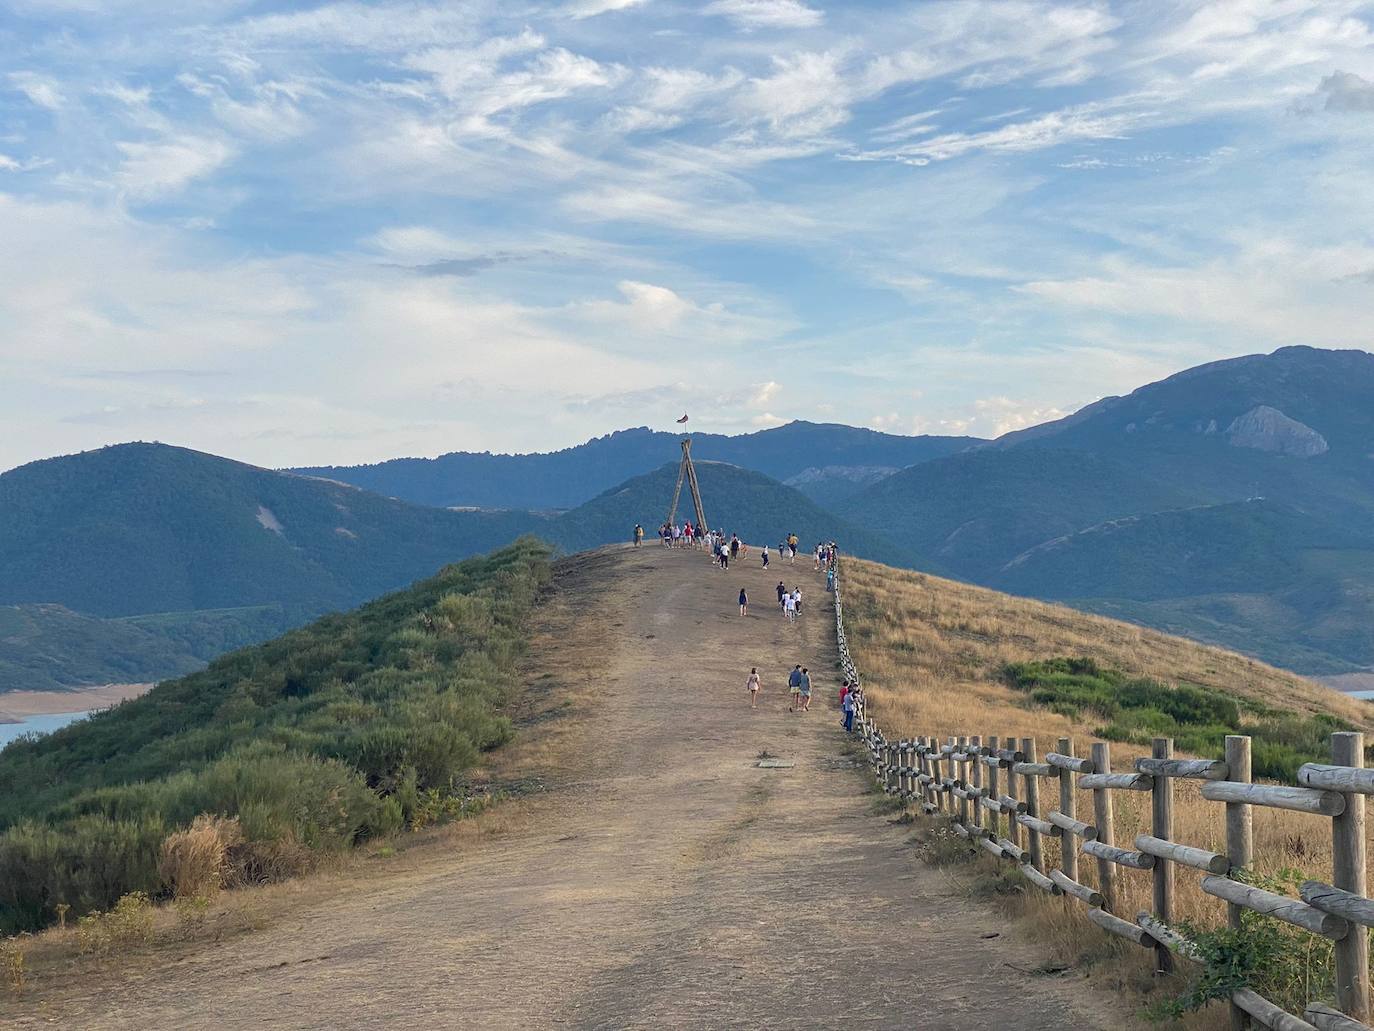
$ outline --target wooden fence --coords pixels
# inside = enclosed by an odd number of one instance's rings
[[[1334,941],[1335,1008],[1313,1002],[1301,1020],[1247,988],[1234,993],[1230,999],[1232,1029],[1245,1028],[1251,1021],[1281,1031],[1370,1031],[1369,927],[1374,927],[1374,901],[1366,896],[1365,795],[1374,794],[1374,769],[1363,768],[1363,734],[1333,733],[1331,764],[1303,764],[1294,786],[1251,783],[1251,738],[1228,735],[1221,760],[1175,758],[1171,738],[1154,738],[1151,757],[1136,759],[1130,772],[1113,772],[1109,744],[1095,741],[1086,757],[1077,754],[1072,738],[1059,738],[1054,750],[1040,756],[1035,738],[989,735],[890,740],[868,716],[860,689],[854,728],[868,746],[873,773],[884,791],[931,814],[949,816],[954,831],[998,859],[1016,864],[1028,883],[1049,894],[1066,896],[1085,904],[1087,918],[1104,930],[1153,951],[1158,970],[1172,970],[1176,957],[1196,962],[1193,945],[1171,927],[1176,873],[1201,877],[1201,891],[1227,902],[1229,926],[1238,928],[1245,908],[1294,925]],[[1265,890],[1231,876],[1253,862],[1252,806],[1276,807],[1330,818],[1334,860],[1332,883],[1305,881],[1297,899]],[[1173,840],[1174,779],[1202,779],[1201,796],[1225,806],[1226,854],[1219,854]],[[1151,797],[1151,832],[1119,844],[1114,835],[1113,792],[1148,792]],[[1149,871],[1153,880],[1152,907],[1130,917],[1119,910],[1116,891],[1118,868]],[[855,685],[861,684],[847,642],[838,574],[834,594],[837,637],[843,674]],[[1047,869],[1042,845],[1046,836],[1060,839],[1061,865]],[[1079,860],[1096,863],[1097,888],[1080,882]],[[1076,812],[1078,790],[1092,791],[1092,813]]]

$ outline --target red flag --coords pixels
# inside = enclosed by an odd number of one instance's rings
[[[677,420],[677,423],[682,424],[688,422],[688,415],[684,414],[681,418]]]

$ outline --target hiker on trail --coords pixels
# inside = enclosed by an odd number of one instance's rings
[[[740,550],[740,542],[737,535],[732,534],[729,548],[730,548],[731,557],[737,557]]]
[[[829,593],[833,593],[835,589],[835,569],[831,567],[827,569],[827,590]]]
[[[751,673],[747,679],[746,686],[750,694],[751,706],[751,710],[756,708],[757,698],[761,685],[760,676],[756,667],[751,669]]]
[[[768,546],[766,544],[762,546],[762,569],[768,569],[770,559]]]
[[[790,533],[787,540],[789,551],[789,561],[794,563],[799,539],[795,533]]]
[[[799,685],[799,698],[801,707],[800,711],[805,712],[809,711],[809,706],[812,692],[808,668],[802,667]]]
[[[792,600],[796,615],[799,616],[802,611],[802,594],[800,588],[796,586],[793,590],[790,596]]]
[[[638,548],[640,545],[644,537],[644,531],[643,526],[637,523],[634,528],[632,533],[634,547]]]
[[[784,608],[784,599],[787,593],[784,582],[780,580],[776,588],[778,601],[780,610]]]
[[[721,570],[728,570],[730,555],[728,548],[722,545],[719,558],[720,566]]]
[[[815,570],[820,572],[823,556],[823,544],[818,542],[813,552]]]
[[[843,714],[843,725],[846,733],[852,733],[856,707],[855,692],[849,688],[848,680],[846,682],[846,689],[842,694],[841,706]]]
[[[738,598],[739,607],[741,616],[747,616],[748,597],[745,588],[741,587]]]
[[[796,620],[798,610],[795,594],[785,594],[783,601],[783,611],[785,619],[794,623]]]
[[[800,689],[802,677],[802,668],[800,664],[797,664],[789,675],[788,681],[791,704],[789,707],[789,712],[794,711],[799,704]]]

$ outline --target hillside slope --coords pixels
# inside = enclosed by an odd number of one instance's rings
[[[573,508],[620,482],[651,471],[678,454],[680,434],[639,428],[612,433],[554,453],[512,455],[454,452],[433,459],[401,458],[373,465],[313,467],[295,471],[341,480],[382,494],[426,505],[516,508],[539,510]],[[980,441],[969,437],[899,436],[855,427],[797,421],[777,428],[736,436],[693,432],[693,455],[699,460],[729,462],[781,480],[829,467],[903,467],[961,450]],[[834,494],[834,474],[805,478],[799,486],[814,480]]]
[[[309,852],[338,851],[415,821],[423,791],[462,798],[457,778],[486,750],[510,738],[510,722],[497,709],[506,700],[526,635],[525,622],[550,574],[546,548],[528,539],[488,556],[452,565],[414,586],[217,660],[208,669],[155,687],[148,694],[37,739],[14,741],[0,752],[0,930],[32,930],[52,922],[59,901],[79,913],[108,906],[133,889],[155,895],[168,887],[157,863],[162,840],[203,813],[235,819],[242,842],[232,858],[250,882],[293,853],[289,866],[309,866]]]
[[[1374,451],[1374,354],[1293,347],[1193,368],[1119,398],[1104,399],[1061,421],[1006,435],[994,443],[904,470],[835,505],[841,515],[911,546],[916,565],[962,579],[1042,598],[1062,599],[1216,641],[1300,670],[1324,674],[1374,665],[1374,635],[1359,632],[1374,616]]]
[[[303,607],[314,612],[348,606],[411,582],[445,563],[502,545],[539,522],[523,513],[459,513],[404,504],[345,485],[266,470],[185,449],[156,444],[128,444],[29,464],[0,476],[0,604],[55,603],[86,614],[112,616],[277,604]]]

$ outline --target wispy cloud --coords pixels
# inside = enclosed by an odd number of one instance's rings
[[[1366,188],[1374,138],[1374,9],[1369,0],[1253,0],[1221,4],[1149,5],[1100,0],[961,0],[957,3],[848,4],[811,0],[470,0],[324,0],[309,5],[206,0],[154,10],[146,4],[21,0],[5,27],[17,55],[0,80],[0,461],[137,434],[170,439],[194,424],[197,444],[269,462],[374,458],[462,446],[548,447],[608,429],[607,419],[648,422],[687,399],[719,428],[814,414],[912,428],[998,430],[1195,361],[1299,340],[1364,345],[1374,194]],[[722,387],[690,383],[662,354],[695,352],[706,341]],[[137,377],[137,369],[213,370],[206,384]],[[789,367],[826,380],[825,399],[790,384]],[[104,397],[88,373],[126,370]],[[940,384],[916,400],[909,384]]]
[[[825,20],[823,12],[798,0],[714,0],[703,9],[706,14],[724,16],[744,28],[810,28],[818,26]]]

